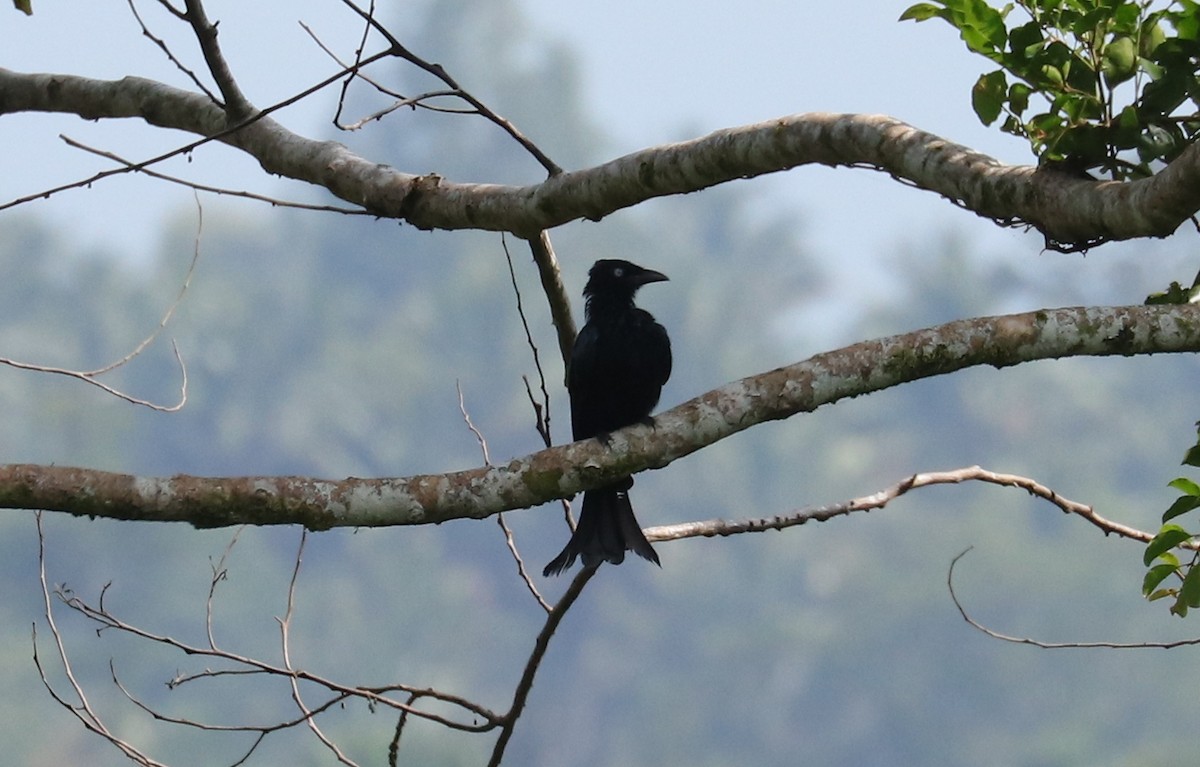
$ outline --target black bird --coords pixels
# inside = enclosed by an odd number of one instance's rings
[[[664,274],[621,260],[598,260],[592,267],[584,290],[586,323],[577,336],[570,360],[567,381],[570,398],[574,440],[596,437],[607,443],[611,432],[637,422],[652,423],[650,415],[671,372],[672,360],[668,334],[651,314],[634,306],[634,293],[645,284],[668,280]],[[572,537],[560,554],[544,568],[543,575],[558,574],[570,567],[578,556],[587,567],[604,561],[620,565],[627,549],[658,565],[658,556],[642,533],[627,494],[634,481],[628,476],[614,484],[584,492],[579,520]]]

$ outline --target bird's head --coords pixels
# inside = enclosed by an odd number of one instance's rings
[[[595,262],[589,272],[589,278],[583,292],[584,296],[590,298],[596,295],[631,298],[638,288],[649,283],[669,280],[667,276],[659,272],[641,267],[628,261],[617,259],[602,259]]]

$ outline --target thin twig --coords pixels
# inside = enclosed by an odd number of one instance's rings
[[[338,81],[345,75],[347,71],[341,71],[267,108],[257,111],[241,122],[163,153],[125,167],[98,172],[87,178],[49,188],[0,204],[0,211],[38,200],[46,199],[62,192],[79,188],[89,188],[98,181],[132,172],[136,172],[175,157],[189,154],[198,148],[215,141],[219,141],[245,128],[279,110],[285,108]],[[367,58],[363,65],[392,56],[391,51],[384,51]]]
[[[186,367],[176,345],[172,342],[173,350],[181,372],[181,399],[174,405],[166,406],[129,395],[109,385],[90,377],[79,371],[49,366],[26,363],[8,358],[0,357],[0,364],[19,369],[75,378],[97,387],[111,395],[135,405],[140,405],[159,412],[177,412],[185,406],[187,398],[187,376]]]
[[[551,608],[534,583],[515,544],[515,540],[503,513],[497,515],[497,521],[504,535],[507,546],[517,565],[519,575],[531,594],[543,609],[549,612]],[[465,405],[464,397],[460,382],[456,381],[456,387],[460,412],[468,428],[476,438],[482,452],[485,465],[491,465],[490,457],[486,439],[473,422]]]
[[[1132,643],[1100,642],[1047,642],[1025,637],[1012,636],[995,631],[979,623],[969,615],[961,603],[954,589],[953,580],[954,569],[958,563],[973,547],[968,547],[952,559],[947,575],[947,585],[953,602],[964,621],[977,630],[992,638],[1012,643],[1029,645],[1045,649],[1083,649],[1094,648],[1117,649],[1172,649],[1178,647],[1200,645],[1200,638],[1196,638],[1166,642],[1140,642]]]
[[[191,80],[195,86],[215,103],[223,106],[223,102],[210,90],[203,83],[195,72],[183,64],[181,60],[177,58],[167,45],[164,40],[151,33],[138,11],[133,0],[126,0],[131,12],[141,29],[143,35],[153,42],[166,55],[170,62],[174,64],[178,70]],[[161,3],[171,12],[177,12],[174,8],[165,3]],[[178,17],[186,20],[186,16]]]
[[[351,0],[341,0],[344,4],[357,14],[381,35],[390,46],[391,54],[405,60],[437,78],[457,93],[460,98],[469,104],[483,117],[501,128],[539,162],[551,177],[561,174],[563,169],[552,160],[531,140],[522,133],[512,122],[496,113],[465,89],[440,65],[426,61],[413,53],[405,46],[382,24],[374,17],[373,12],[364,11]]]
[[[584,567],[576,576],[560,600],[549,613],[543,627],[536,638],[534,648],[527,662],[515,691],[512,704],[508,712],[504,715],[501,730],[487,767],[498,767],[503,758],[504,752],[530,693],[537,671],[549,645],[550,640],[567,612],[581,594],[583,589],[597,571],[598,565]]]
[[[510,278],[510,282],[515,298],[517,311],[525,337],[527,346],[530,350],[538,377],[540,390],[542,397],[542,407],[539,413],[539,431],[547,448],[552,444],[550,428],[551,419],[550,404],[550,398],[547,388],[545,374],[541,363],[539,350],[533,338],[523,306],[522,296],[516,276],[512,258],[507,243],[507,237],[502,233],[501,240]]]
[[[650,541],[664,541],[703,536],[708,537],[783,529],[813,521],[821,522],[856,512],[880,509],[911,490],[927,486],[975,481],[1020,488],[1059,507],[1063,512],[1080,516],[1104,532],[1147,543],[1154,535],[1110,520],[1097,514],[1092,507],[1063,497],[1053,490],[1027,477],[988,471],[978,465],[950,471],[918,473],[871,495],[827,505],[806,507],[785,515],[731,522],[720,519],[648,528],[644,532]]]
[[[197,212],[196,234],[193,241],[193,253],[186,273],[176,297],[165,311],[156,328],[131,351],[123,357],[103,367],[83,373],[87,378],[101,375],[126,364],[136,357],[156,339],[170,321],[181,304],[191,284],[201,252],[201,238],[203,230],[203,209],[198,195],[194,194]],[[186,402],[186,388],[183,398]]]
[[[180,399],[175,405],[167,406],[132,396],[98,380],[99,376],[125,365],[142,353],[158,336],[167,325],[185,296],[194,274],[200,255],[200,245],[203,228],[203,209],[197,196],[197,229],[192,257],[187,272],[176,297],[168,307],[155,329],[130,352],[123,357],[107,365],[93,370],[83,371],[18,361],[0,356],[0,363],[14,368],[50,374],[55,374],[77,379],[93,385],[122,400],[161,412],[177,412],[186,405],[188,380],[186,367],[176,343],[172,341],[172,348],[181,373],[181,386]]]
[[[110,152],[89,146],[61,133],[59,138],[71,146],[121,164],[130,170],[154,178],[197,190],[225,196],[230,196],[264,202],[276,207],[282,207],[321,212],[331,212],[347,215],[375,216],[371,212],[358,208],[350,208],[328,205],[309,204],[281,199],[246,191],[213,186],[195,182],[142,167],[137,163]]]
[[[357,763],[347,757],[337,744],[324,734],[315,719],[314,712],[304,702],[299,687],[299,680],[294,673],[295,669],[291,661],[290,644],[290,627],[294,614],[296,587],[302,562],[303,554],[308,532],[302,529],[288,588],[285,616],[276,619],[280,627],[281,654],[284,666],[291,673],[290,678],[291,695],[306,725],[317,738],[335,757],[340,763],[350,767],[358,767]]]
[[[62,697],[49,681],[37,650],[36,623],[33,628],[33,659],[44,687],[55,701],[65,708],[82,723],[87,730],[99,735],[136,763],[146,767],[166,767],[145,754],[131,744],[113,734],[94,711],[81,685],[76,678],[60,632],[54,620],[51,602],[51,593],[47,583],[45,561],[45,537],[42,521],[42,511],[35,515],[38,538],[38,552],[39,582],[42,590],[44,616],[52,634],[57,652],[59,662],[78,703],[73,704]]]
[[[468,732],[485,732],[497,726],[500,717],[489,710],[459,696],[435,690],[402,684],[393,684],[382,686],[350,686],[301,669],[291,669],[230,651],[189,644],[170,635],[157,634],[122,620],[111,612],[96,607],[60,589],[59,594],[64,604],[99,625],[101,631],[111,629],[167,647],[175,649],[189,656],[217,659],[237,664],[255,673],[308,682],[325,688],[332,693],[360,698],[373,705],[383,705],[398,711],[406,710],[414,715],[456,730]],[[413,708],[388,695],[394,692],[409,694],[416,692],[462,709],[475,717],[471,722],[457,721],[433,712]],[[192,676],[195,679],[221,676],[229,672],[207,671]]]
[[[472,109],[442,107],[424,102],[436,98],[458,98],[459,92],[445,89],[432,91],[411,97],[407,97],[383,85],[365,74],[361,69],[357,59],[361,56],[362,48],[356,49],[356,61],[354,65],[347,64],[322,41],[308,25],[301,21],[300,25],[321,49],[336,63],[351,72],[343,82],[333,123],[340,130],[351,132],[358,130],[370,123],[381,120],[389,114],[403,108],[421,108],[434,112],[454,114],[478,114],[477,110]],[[364,117],[353,123],[345,124],[341,121],[349,88],[354,79],[361,79],[379,92],[397,100],[392,104]],[[366,25],[365,31],[369,31],[370,27]]]
[[[245,529],[245,525],[237,529],[223,551],[216,565],[212,566],[212,574],[205,606],[205,618],[206,634],[210,649],[217,650],[214,635],[213,622],[214,602],[217,584],[228,579],[228,573],[226,564],[241,534]]]

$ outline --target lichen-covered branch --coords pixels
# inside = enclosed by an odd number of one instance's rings
[[[300,477],[152,478],[66,467],[22,465],[0,466],[0,508],[40,509],[129,520],[184,521],[202,528],[240,524],[300,524],[312,529],[435,523],[460,518],[482,518],[504,510],[526,508],[605,484],[621,476],[661,467],[758,423],[785,418],[847,398],[978,365],[1004,367],[1032,360],[1079,356],[1133,355],[1200,351],[1200,306],[1176,305],[1067,308],[958,321],[924,330],[863,342],[725,385],[658,415],[654,426],[637,425],[614,433],[609,447],[593,439],[544,450],[496,465],[442,474],[394,478],[327,480]]]
[[[66,112],[90,119],[136,117],[156,126],[214,137],[255,157],[266,171],[315,184],[377,215],[400,219],[424,229],[478,229],[509,232],[535,240],[541,231],[578,219],[598,219],[651,198],[692,192],[722,183],[812,164],[871,167],[943,196],[980,215],[1011,225],[1031,225],[1044,233],[1051,244],[1062,247],[1169,234],[1200,209],[1200,148],[1191,147],[1155,177],[1131,182],[1100,182],[1057,171],[1009,165],[886,116],[812,113],[719,131],[698,139],[646,149],[594,167],[563,173],[527,186],[460,183],[434,175],[414,175],[362,158],[336,142],[314,140],[296,135],[263,112],[230,133],[225,110],[206,96],[137,77],[109,81],[57,74],[26,74],[0,68],[0,115],[21,112]]]

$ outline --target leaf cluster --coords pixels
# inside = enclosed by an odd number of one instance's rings
[[[979,77],[972,90],[972,107],[984,125],[991,125],[1003,116],[1000,130],[1028,140],[1038,160],[1083,173],[1094,171],[1118,181],[1152,175],[1154,165],[1171,161],[1190,144],[1200,130],[1200,2],[1180,0],[1164,3],[1146,0],[1017,0],[998,9],[981,0],[936,0],[914,4],[902,13],[900,20],[944,19],[958,30],[967,47],[1000,67]]]
[[[1144,555],[1144,564],[1148,568],[1143,581],[1143,595],[1151,601],[1169,598],[1173,600],[1170,612],[1185,618],[1189,609],[1200,607],[1200,551],[1190,546],[1200,534],[1181,525],[1176,520],[1200,507],[1200,483],[1185,477],[1173,479],[1169,485],[1182,493],[1162,515],[1163,526],[1147,545]],[[1200,467],[1200,434],[1197,443],[1187,450],[1182,464]],[[1193,551],[1189,562],[1183,563],[1174,550],[1185,545]],[[1172,579],[1172,586],[1162,586],[1167,579]]]

